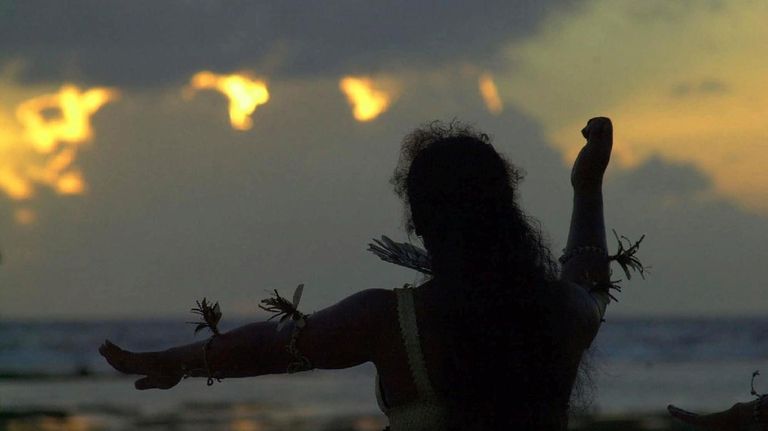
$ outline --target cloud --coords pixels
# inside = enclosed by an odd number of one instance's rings
[[[698,82],[682,82],[674,85],[670,92],[673,97],[681,97],[698,96],[708,94],[724,93],[728,91],[728,85],[722,81],[714,79],[709,80],[705,80]]]
[[[567,161],[573,160],[580,141],[572,138],[572,131],[582,128],[585,117],[607,115],[614,119],[618,146],[615,161],[626,167],[635,167],[656,155],[671,163],[692,163],[712,178],[713,193],[730,198],[752,211],[768,213],[768,172],[765,168],[768,163],[768,87],[764,78],[768,72],[768,57],[764,56],[764,40],[768,40],[768,28],[762,24],[768,17],[768,3],[747,1],[711,2],[626,2],[592,0],[577,10],[556,11],[546,17],[533,37],[512,42],[506,50],[507,73],[497,73],[501,94],[523,111],[542,123],[549,139]]]
[[[455,78],[463,72],[447,72],[402,78],[409,95],[371,123],[355,121],[335,78],[273,80],[270,89],[277,96],[256,112],[252,129],[244,133],[232,130],[225,115],[227,100],[214,92],[200,93],[190,102],[179,98],[177,89],[125,92],[122,100],[94,117],[96,139],[90,151],[83,153],[79,163],[89,181],[89,195],[60,199],[42,192],[33,203],[40,217],[32,229],[19,229],[7,213],[0,220],[4,262],[0,276],[0,310],[4,315],[97,316],[185,314],[190,302],[203,296],[220,300],[225,312],[254,315],[266,289],[292,289],[300,282],[306,283],[305,300],[309,311],[332,303],[351,292],[370,287],[395,287],[419,280],[418,274],[383,263],[364,250],[369,239],[382,234],[401,239],[402,206],[388,183],[399,156],[400,140],[413,127],[438,118],[449,120],[457,116],[497,135],[500,148],[511,155],[534,156],[542,141],[528,138],[536,126],[511,112],[493,118],[485,109],[473,78],[457,89]],[[529,173],[531,186],[542,170]],[[549,157],[549,163],[559,168],[559,158]]]
[[[355,122],[336,79],[301,79],[272,82],[271,90],[282,96],[259,108],[250,132],[232,131],[225,114],[228,101],[215,92],[201,93],[190,102],[178,98],[178,89],[126,92],[122,100],[94,117],[95,141],[91,150],[82,154],[80,164],[89,181],[89,195],[61,199],[43,192],[33,203],[40,217],[32,229],[18,229],[9,213],[0,213],[0,235],[4,260],[0,277],[0,312],[7,316],[178,316],[180,321],[193,300],[206,296],[221,301],[226,316],[259,316],[256,305],[269,288],[291,291],[300,281],[307,285],[303,301],[311,312],[358,290],[371,287],[391,288],[420,279],[416,273],[381,262],[364,250],[368,239],[381,234],[406,238],[400,227],[402,208],[388,182],[397,161],[400,139],[412,128],[429,120],[460,118],[493,135],[496,147],[527,173],[521,188],[525,210],[540,220],[556,256],[564,244],[570,216],[571,194],[568,169],[557,151],[548,146],[545,130],[534,120],[510,107],[496,117],[486,111],[473,79],[456,87],[461,70],[403,77],[406,97],[370,124]],[[751,274],[763,259],[768,222],[707,195],[711,180],[692,164],[673,164],[655,157],[629,170],[613,169],[606,186],[607,226],[634,238],[647,233],[640,257],[654,268],[648,281],[632,281],[610,312],[612,316],[629,313],[729,313],[759,311],[768,305]]]
[[[633,238],[648,234],[640,255],[653,269],[648,281],[631,281],[610,314],[757,313],[768,307],[754,274],[765,259],[766,218],[735,205],[733,199],[749,206],[767,184],[754,168],[765,161],[757,140],[766,124],[757,114],[763,106],[760,56],[748,68],[742,56],[752,48],[741,27],[763,31],[726,5],[654,2],[589,2],[577,8],[562,8],[541,22],[544,4],[505,2],[476,15],[461,7],[429,11],[417,1],[386,10],[349,3],[255,5],[251,3],[143,3],[144,9],[119,3],[54,3],[37,9],[20,2],[0,10],[0,52],[6,64],[25,64],[23,85],[4,90],[4,104],[12,106],[37,88],[57,88],[63,78],[124,87],[123,98],[92,118],[96,139],[77,161],[89,185],[88,195],[58,198],[45,188],[24,208],[37,212],[35,224],[19,229],[11,211],[0,212],[3,264],[0,268],[0,312],[5,316],[95,317],[183,315],[195,299],[205,296],[221,301],[225,314],[253,315],[265,289],[291,290],[301,281],[307,285],[303,301],[310,312],[366,287],[393,287],[420,279],[415,273],[380,262],[364,250],[367,240],[382,233],[400,239],[401,205],[387,183],[397,161],[400,138],[415,126],[436,119],[462,118],[494,136],[496,146],[527,173],[521,189],[525,209],[540,220],[556,254],[564,246],[570,214],[569,155],[582,141],[578,131],[592,114],[608,112],[616,121],[616,155],[606,183],[606,225]],[[246,67],[268,74],[271,99],[254,113],[251,131],[233,131],[227,120],[227,100],[216,92],[201,92],[189,102],[180,97],[180,89],[197,69],[234,69]],[[390,109],[365,124],[355,121],[337,82],[340,75],[379,68],[396,79],[403,92]],[[487,113],[476,85],[480,71],[491,70],[506,105],[498,117]],[[722,46],[727,38],[709,27],[732,29],[733,54]],[[502,59],[486,57],[506,45]],[[704,52],[713,45],[720,58]]]
[[[430,3],[401,0],[380,5],[350,0],[323,2],[284,1],[280,2],[254,2],[238,0],[225,2],[151,1],[81,1],[61,2],[49,0],[40,2],[4,2],[0,12],[0,63],[20,62],[25,66],[20,78],[26,82],[73,80],[84,80],[91,84],[129,86],[159,85],[183,81],[200,69],[228,72],[243,68],[254,69],[261,74],[287,76],[309,76],[366,73],[406,66],[448,64],[462,61],[484,63],[495,54],[502,42],[531,33],[546,10],[569,2],[565,0],[510,2],[496,0],[472,7],[459,0],[443,1],[438,8]]]
[[[726,314],[738,316],[762,314],[768,306],[768,302],[763,293],[765,287],[757,273],[766,257],[765,244],[768,239],[768,218],[733,207],[730,201],[710,195],[711,179],[692,164],[671,163],[654,156],[635,168],[615,173],[605,185],[607,225],[633,238],[647,234],[640,253],[643,263],[652,266],[647,280],[632,280],[622,292],[622,301],[614,308],[630,314],[704,315],[711,314]]]

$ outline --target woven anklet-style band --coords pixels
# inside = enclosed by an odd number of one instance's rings
[[[564,248],[563,255],[558,259],[561,265],[566,263],[569,260],[575,256],[590,253],[597,254],[601,256],[608,257],[608,252],[604,248],[597,246],[579,246],[574,248],[567,252]]]

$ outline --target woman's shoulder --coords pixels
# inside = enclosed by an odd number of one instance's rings
[[[389,310],[396,300],[396,295],[395,291],[391,289],[375,288],[370,288],[355,293],[346,298],[344,301],[350,304],[354,304],[370,312],[383,311]]]

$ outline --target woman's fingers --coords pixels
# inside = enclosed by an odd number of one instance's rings
[[[587,140],[586,144],[579,153],[573,167],[571,177],[572,185],[577,188],[601,186],[602,182],[603,176],[609,162],[612,148],[613,138],[613,132],[611,120],[605,117],[596,117],[589,120],[586,126],[581,132]]]
[[[671,415],[677,419],[703,430],[720,431],[736,431],[739,427],[737,418],[732,414],[731,410],[710,414],[702,415],[696,414],[679,408],[669,404],[668,410]]]
[[[687,423],[691,425],[698,426],[702,426],[702,420],[700,415],[681,409],[673,405],[668,405],[667,409],[671,416],[675,417],[677,419]]]
[[[128,374],[152,374],[153,368],[153,364],[151,359],[147,353],[135,353],[128,351],[122,349],[108,340],[105,340],[104,344],[99,348],[99,352],[107,361],[112,367],[121,372]]]
[[[594,164],[594,168],[604,171],[608,164],[613,142],[613,129],[611,120],[606,117],[596,117],[589,120],[586,127],[582,131],[582,135],[588,140],[585,149]]]
[[[105,357],[109,364],[119,371],[128,374],[142,374],[146,376],[135,381],[135,388],[139,390],[154,389],[168,389],[174,387],[181,380],[183,373],[171,367],[165,366],[161,363],[161,355],[156,352],[136,353],[125,350],[107,340],[99,348],[100,354]]]
[[[169,389],[175,386],[180,380],[180,378],[176,376],[149,376],[136,380],[134,384],[137,390],[158,389]]]
[[[599,143],[603,142],[608,143],[612,143],[612,123],[610,119],[606,117],[594,117],[588,121],[587,125],[583,128],[581,132],[584,138],[585,138],[590,142],[595,142]]]
[[[157,383],[154,378],[148,376],[139,379],[135,381],[134,385],[137,390],[145,390],[149,389],[158,388]]]
[[[133,366],[132,362],[128,357],[128,352],[122,349],[108,340],[106,340],[99,348],[99,352],[107,361],[112,367],[121,372],[126,373],[136,373]]]

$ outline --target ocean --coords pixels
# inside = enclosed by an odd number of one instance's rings
[[[288,376],[277,375],[243,379],[228,379],[207,388],[204,379],[188,379],[170,391],[135,391],[130,377],[117,375],[98,354],[97,348],[106,337],[124,348],[139,351],[160,349],[201,339],[192,337],[191,326],[179,321],[144,320],[124,321],[47,322],[0,321],[0,429],[55,429],[128,429],[153,427],[192,429],[198,426],[245,431],[280,429],[381,429],[384,419],[376,405],[373,384],[375,371],[371,363],[340,371],[314,371]],[[735,402],[750,400],[750,379],[753,371],[763,369],[768,373],[768,319],[743,318],[723,319],[612,319],[605,323],[592,349],[589,360],[592,368],[591,400],[582,406],[584,412],[605,417],[639,417],[659,414],[669,403],[699,411],[726,408]],[[768,382],[758,377],[755,386],[768,392]],[[230,322],[230,328],[243,322]]]

